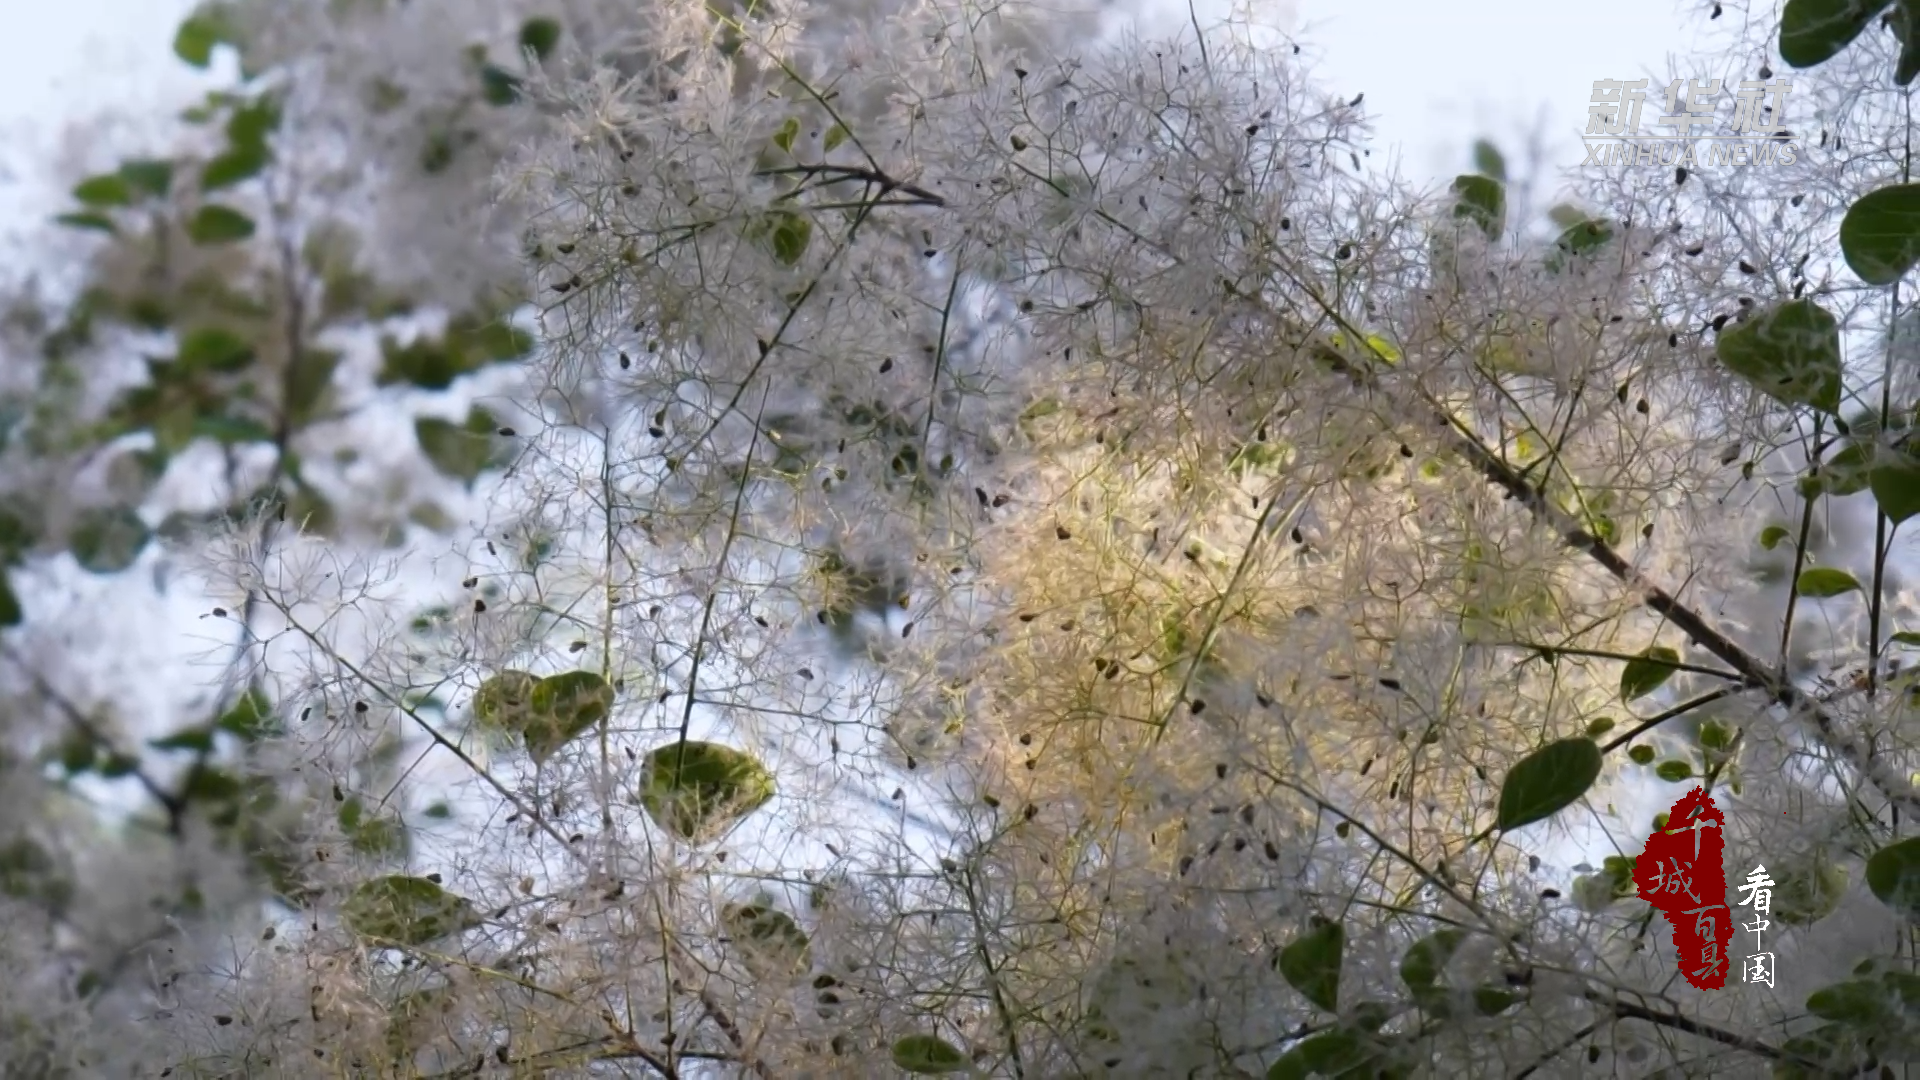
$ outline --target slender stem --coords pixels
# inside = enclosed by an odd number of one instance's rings
[[[1696,697],[1646,720],[1600,747],[1604,755],[1670,720],[1721,699],[1744,691],[1745,686],[1731,686],[1720,688]]]
[[[1803,511],[1796,543],[1794,565],[1789,579],[1790,587],[1782,628],[1777,667],[1784,677],[1787,670],[1789,651],[1798,598],[1798,581],[1804,567],[1817,494],[1803,494]],[[1820,450],[1812,452],[1807,479],[1817,483],[1820,477]],[[1818,444],[1825,418],[1823,414],[1815,414],[1813,440]]]
[[[1621,1019],[1636,1019],[1687,1033],[1774,1060],[1793,1063],[1820,1071],[1825,1067],[1819,1062],[1804,1058],[1768,1044],[1712,1025],[1704,1024],[1677,1013],[1660,1012],[1629,1002],[1607,998],[1597,993],[1589,993],[1589,999],[1609,1008],[1614,1016]]]

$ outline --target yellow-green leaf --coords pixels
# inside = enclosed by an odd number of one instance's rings
[[[966,1072],[971,1068],[969,1060],[961,1050],[937,1036],[926,1034],[917,1034],[901,1038],[892,1045],[891,1056],[896,1067],[916,1075],[936,1075]]]
[[[476,925],[472,904],[427,878],[391,874],[365,882],[355,888],[342,906],[343,921],[354,934],[379,942],[408,946],[420,946]]]
[[[1796,584],[1796,591],[1799,595],[1816,599],[1830,598],[1861,589],[1860,583],[1851,575],[1844,571],[1828,567],[1815,567],[1802,572]]]
[[[1809,299],[1784,302],[1720,333],[1716,348],[1720,362],[1762,391],[1785,404],[1805,404],[1830,414],[1838,414],[1843,387],[1839,329],[1834,317]]]
[[[773,141],[782,151],[791,152],[792,145],[800,130],[800,124],[798,118],[788,118],[773,137]]]
[[[722,923],[744,966],[756,976],[767,979],[788,978],[805,969],[811,959],[809,938],[789,915],[765,904],[729,905],[722,911]]]
[[[655,749],[644,760],[639,796],[642,806],[656,824],[682,839],[696,841],[717,833],[771,800],[775,792],[774,778],[755,758],[723,745],[697,741],[684,741]]]
[[[530,756],[538,762],[609,717],[614,703],[614,689],[600,675],[585,671],[573,671],[541,679],[534,684],[530,696],[530,715],[523,734]]]
[[[1649,694],[1668,681],[1681,658],[1675,649],[1663,646],[1651,646],[1636,659],[1628,661],[1622,672],[1620,683],[1620,694],[1623,701],[1632,701]]]

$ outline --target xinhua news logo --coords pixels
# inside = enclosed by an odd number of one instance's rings
[[[1723,79],[1676,79],[1664,89],[1664,111],[1645,126],[1672,129],[1668,136],[1652,131],[1642,138],[1643,112],[1647,102],[1649,79],[1594,81],[1585,140],[1587,166],[1664,166],[1668,167],[1792,165],[1802,151],[1784,122],[1785,101],[1792,88],[1790,80],[1742,80],[1723,94]],[[1721,102],[1730,96],[1734,100],[1730,123],[1720,128]]]

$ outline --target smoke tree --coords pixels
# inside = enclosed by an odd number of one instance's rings
[[[190,114],[180,150],[81,178],[66,226],[97,235],[83,296],[49,319],[22,305],[9,346],[36,351],[9,483],[11,716],[0,874],[10,979],[0,1029],[32,1075],[1141,1075],[1822,1074],[1888,1069],[1920,1053],[1909,1019],[1913,774],[1901,650],[1920,641],[1897,540],[1919,504],[1905,431],[1916,419],[1900,279],[1915,259],[1894,28],[1816,57],[1781,39],[1819,134],[1793,166],[1594,177],[1549,229],[1510,217],[1496,157],[1431,196],[1366,170],[1363,114],[1241,23],[1159,39],[1112,31],[1110,17],[922,2],[867,7],[274,2],[203,8],[174,43],[189,64],[236,47],[246,78]],[[1764,861],[1775,878],[1779,985],[1692,991],[1631,878],[1652,814],[1698,783],[1727,811],[1730,877]],[[158,732],[88,697],[57,606],[71,567],[100,575],[176,566],[224,632],[209,700]],[[1735,33],[1703,66],[1760,70],[1776,43]],[[124,574],[91,615],[144,585]]]

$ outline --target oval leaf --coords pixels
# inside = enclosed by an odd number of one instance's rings
[[[1414,943],[1404,954],[1400,967],[1401,978],[1410,989],[1418,990],[1432,987],[1447,963],[1466,937],[1464,931],[1449,928],[1440,930]]]
[[[610,717],[614,701],[614,689],[598,673],[575,671],[540,679],[532,688],[530,703],[530,717],[523,733],[526,746],[536,762],[542,761],[568,742]]]
[[[806,968],[810,961],[810,945],[808,937],[792,918],[779,910],[760,904],[730,905],[722,911],[722,923],[744,966],[761,978],[787,978]]]
[[[1827,567],[1817,567],[1803,571],[1795,585],[1798,595],[1816,599],[1828,598],[1861,589],[1860,583],[1851,575],[1838,569]]]
[[[645,757],[639,795],[642,806],[657,825],[683,839],[695,841],[719,831],[765,804],[775,793],[774,777],[753,757],[721,745],[696,741],[685,741],[656,749]]]
[[[91,207],[127,206],[133,202],[133,188],[126,178],[117,174],[103,174],[87,178],[74,188],[72,194],[77,201]]]
[[[904,1037],[896,1041],[890,1050],[894,1064],[905,1071],[917,1075],[940,1075],[970,1071],[970,1061],[960,1049],[934,1035],[918,1034]]]
[[[1773,895],[1773,915],[1785,924],[1795,926],[1810,925],[1833,913],[1847,890],[1848,874],[1843,866],[1817,859],[1812,865],[1783,873]]]
[[[84,569],[97,574],[117,573],[132,565],[146,545],[151,535],[144,521],[130,508],[92,510],[82,515],[75,525],[70,542],[74,557]]]
[[[1344,927],[1339,923],[1317,918],[1308,931],[1283,949],[1278,959],[1278,968],[1285,980],[1316,1006],[1329,1012],[1336,1012],[1338,1007],[1338,991],[1344,945]]]
[[[472,707],[475,718],[484,725],[497,730],[516,733],[523,731],[531,714],[532,692],[539,679],[528,672],[507,669],[484,681],[474,697]]]
[[[255,227],[251,219],[229,207],[217,204],[209,204],[201,207],[187,223],[186,230],[189,237],[195,244],[208,245],[234,242],[245,239],[253,235]]]
[[[1496,178],[1483,175],[1461,175],[1452,182],[1452,190],[1457,199],[1453,211],[1454,217],[1472,222],[1480,228],[1490,240],[1498,240],[1504,231],[1506,209],[1504,188]]]
[[[1833,316],[1808,299],[1788,301],[1719,334],[1716,351],[1722,363],[1766,394],[1786,404],[1805,404],[1834,415],[1838,412],[1843,387],[1839,329]]]
[[[1266,1074],[1267,1080],[1305,1080],[1309,1077],[1370,1076],[1374,1074],[1365,1067],[1382,1055],[1383,1048],[1359,1032],[1345,1029],[1338,1029],[1317,1034],[1297,1044],[1270,1067]]]
[[[562,31],[559,23],[552,18],[538,17],[526,21],[522,26],[519,33],[519,43],[523,49],[531,51],[539,61],[546,59],[556,46]]]
[[[1554,742],[1532,753],[1516,764],[1503,783],[1498,807],[1496,828],[1509,831],[1547,818],[1580,798],[1598,777],[1602,763],[1602,755],[1596,743],[1588,738],[1574,738]]]
[[[1835,56],[1859,35],[1876,14],[1888,6],[1889,0],[1789,0],[1782,14],[1778,43],[1779,54],[1791,67],[1804,69],[1821,63]]]
[[[1868,483],[1879,509],[1896,526],[1920,513],[1920,461],[1906,453],[1884,451],[1869,472]]]
[[[1920,918],[1920,837],[1914,837],[1886,846],[1875,852],[1867,862],[1865,874],[1868,887],[1877,898],[1894,910],[1910,918]]]
[[[1902,184],[1875,190],[1860,198],[1850,206],[1840,226],[1839,241],[1847,264],[1863,281],[1873,285],[1887,285],[1897,281],[1920,260],[1920,184]]]
[[[176,361],[184,370],[231,373],[242,369],[254,360],[255,353],[251,343],[229,330],[219,327],[202,327],[185,334],[181,340]]]
[[[355,888],[343,905],[342,916],[348,928],[360,937],[406,946],[423,945],[474,925],[473,911],[469,902],[425,878],[391,874],[365,882]]]
[[[1662,646],[1652,646],[1643,652],[1639,658],[1629,661],[1623,670],[1620,682],[1620,694],[1623,701],[1633,701],[1650,693],[1668,681],[1680,660],[1679,654],[1673,648]]]

